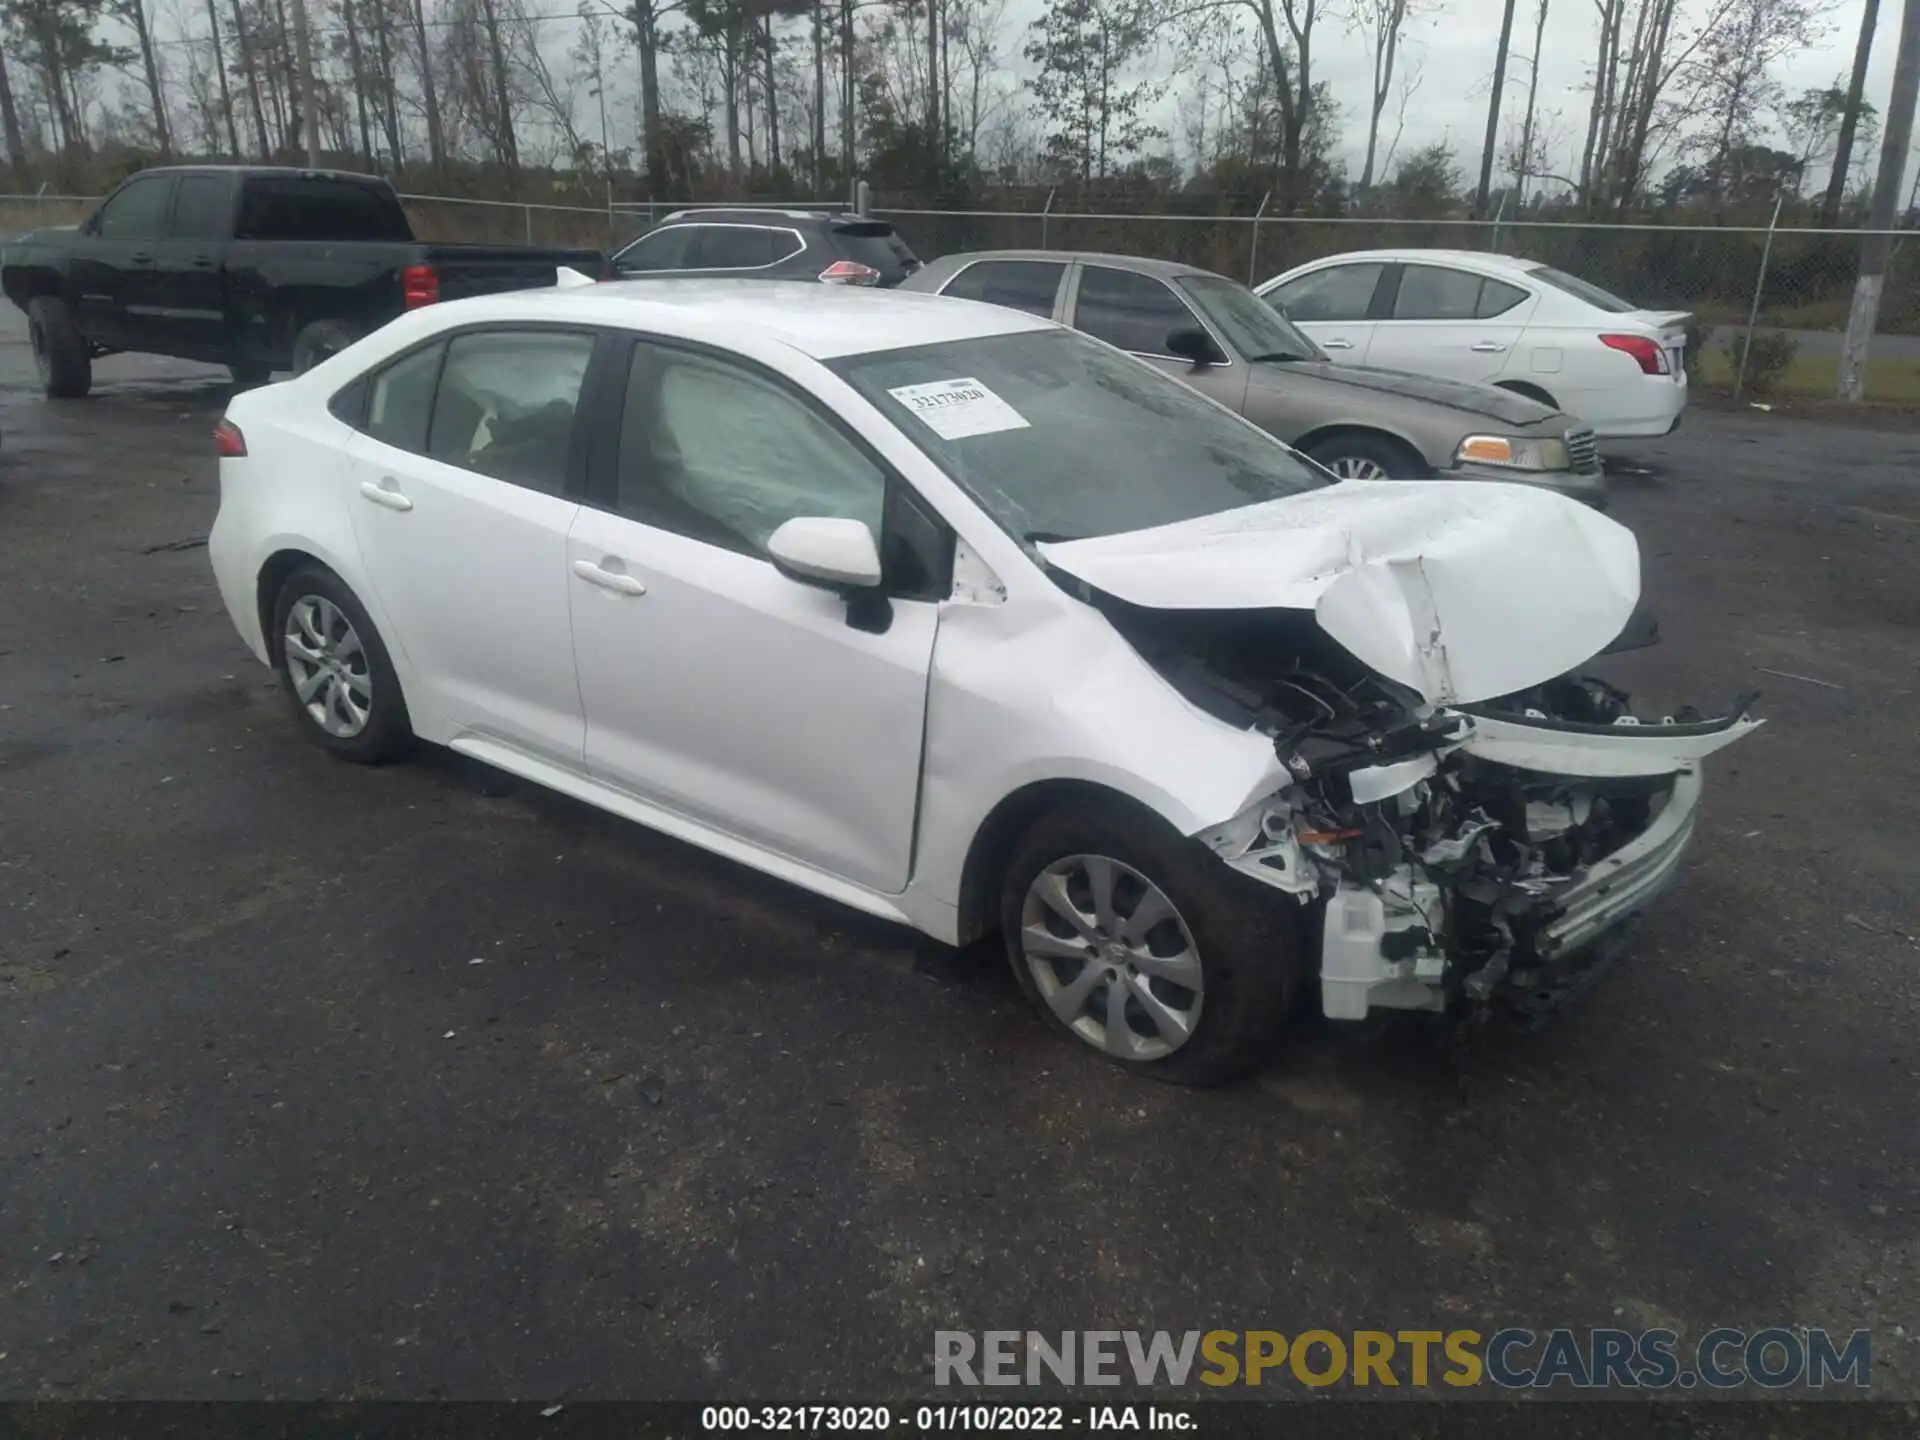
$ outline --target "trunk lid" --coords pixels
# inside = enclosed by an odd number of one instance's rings
[[[1321,629],[1373,670],[1439,704],[1470,703],[1508,695],[1560,676],[1598,653],[1620,634],[1635,611],[1640,589],[1639,551],[1631,531],[1578,503],[1533,487],[1491,483],[1351,482],[1173,525],[1105,537],[1039,545],[1046,563],[1105,593],[1141,607],[1174,610],[1300,609],[1312,611]]]

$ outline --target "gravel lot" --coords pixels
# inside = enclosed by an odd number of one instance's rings
[[[6,308],[0,335],[0,1397],[875,1397],[926,1392],[934,1328],[1554,1327],[1872,1326],[1878,1395],[1920,1399],[1916,999],[1920,999],[1920,437],[1702,412],[1621,485],[1615,514],[1638,532],[1667,642],[1612,669],[1643,695],[1714,706],[1756,687],[1773,722],[1717,765],[1694,861],[1630,964],[1544,1033],[1493,1036],[1459,1059],[1396,1028],[1362,1037],[1307,1020],[1259,1079],[1220,1093],[1175,1092],[1080,1058],[1027,1018],[994,955],[952,954],[661,838],[435,755],[381,772],[336,765],[303,740],[219,608],[202,548],[218,499],[208,431],[226,399],[223,373],[157,361],[105,361],[94,400],[49,407],[34,392],[20,315]]]

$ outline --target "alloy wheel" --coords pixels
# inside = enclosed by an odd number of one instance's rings
[[[309,717],[330,736],[351,740],[365,729],[371,717],[373,698],[372,679],[366,649],[343,610],[324,596],[310,594],[301,596],[289,610],[283,644],[289,674],[297,698]]]
[[[1108,857],[1075,854],[1050,863],[1032,882],[1022,903],[1020,944],[1024,961],[1045,1005],[1083,1040],[1116,1059],[1145,1062],[1166,1058],[1190,1040],[1199,1022],[1204,991],[1202,963],[1190,929],[1169,897],[1149,879],[1123,862]]]
[[[1386,480],[1391,478],[1385,467],[1375,460],[1362,456],[1350,455],[1336,458],[1327,467],[1339,478],[1371,481]]]

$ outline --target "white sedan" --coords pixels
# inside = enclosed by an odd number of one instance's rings
[[[1678,427],[1689,393],[1685,361],[1687,313],[1644,310],[1581,279],[1538,262],[1482,252],[1411,248],[1347,253],[1302,265],[1256,287],[1337,361],[1502,386],[1578,416],[1603,439],[1664,436]]]
[[[1694,825],[1699,759],[1752,727],[1745,717],[1625,727],[1625,696],[1565,672],[1637,628],[1638,550],[1626,529],[1559,495],[1505,484],[1341,483],[1189,387],[1095,340],[1011,310],[958,300],[751,281],[591,284],[443,304],[408,314],[294,380],[235,396],[218,428],[222,499],[209,550],[223,600],[247,648],[282,675],[296,724],[344,760],[385,761],[417,740],[445,746],[952,944],[999,932],[1022,990],[1058,1030],[1120,1062],[1181,1082],[1221,1080],[1259,1060],[1296,990],[1317,974],[1328,1014],[1546,1000],[1578,985],[1601,945],[1669,879]]]

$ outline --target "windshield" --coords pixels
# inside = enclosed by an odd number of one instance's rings
[[[1589,282],[1551,267],[1542,265],[1534,268],[1529,272],[1532,276],[1568,293],[1603,311],[1618,314],[1631,313],[1639,307]]]
[[[1203,313],[1223,333],[1235,350],[1250,360],[1310,361],[1326,359],[1313,342],[1272,306],[1236,282],[1218,276],[1187,275],[1177,281]]]
[[[1330,479],[1274,439],[1153,368],[1068,330],[1049,329],[840,358],[829,366],[878,408],[1013,535],[1030,543],[1110,535],[1155,527],[1278,499],[1331,483]]]

